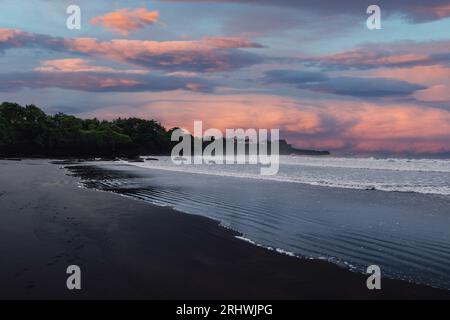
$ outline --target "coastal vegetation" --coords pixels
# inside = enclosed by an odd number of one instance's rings
[[[15,103],[1,103],[0,108],[0,155],[7,156],[133,156],[139,154],[164,154],[170,152],[170,133],[158,121],[132,118],[109,121],[95,119],[81,119],[74,116],[58,113],[54,115],[47,115],[40,109],[33,105],[21,106]]]
[[[171,142],[171,136],[174,129],[167,130],[158,121],[135,118],[117,119],[110,121],[95,119],[81,119],[74,116],[61,113],[48,115],[34,105],[28,105],[24,107],[16,103],[3,102],[0,106],[0,156],[61,157],[134,157],[141,155],[168,155],[176,142]],[[280,154],[306,154],[319,155],[328,154],[328,152],[295,149],[284,140],[280,140]]]

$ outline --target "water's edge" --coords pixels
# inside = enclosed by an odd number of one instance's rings
[[[290,251],[279,248],[264,245],[245,235],[242,231],[223,224],[220,220],[210,216],[206,217],[218,223],[222,228],[230,229],[239,234],[234,237],[240,240],[250,243],[256,246],[282,254],[295,257],[300,259],[323,260],[328,261],[328,262],[350,271],[364,274],[364,271],[357,267],[349,263],[343,262],[336,259],[323,257],[312,257],[300,255]],[[72,170],[70,165],[66,165],[62,167],[72,175],[80,178],[80,185],[81,187],[97,191],[111,192],[135,200],[140,200],[153,205],[170,207],[179,212],[186,214],[205,217],[204,215],[190,212],[184,211],[174,206],[146,200],[132,194],[125,194],[116,190],[107,190],[99,188],[94,188],[88,184],[86,180],[82,177],[78,175]],[[415,281],[408,278],[404,278],[387,275],[385,276],[388,278],[400,280],[410,283],[414,283],[436,288],[450,290],[449,288],[441,287],[427,283]],[[109,169],[102,168],[100,164],[98,167],[107,170]]]

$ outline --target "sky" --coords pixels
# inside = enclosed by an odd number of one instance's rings
[[[235,128],[280,129],[280,136],[298,147],[330,150],[339,153],[437,154],[450,152],[450,0],[340,0],[156,0],[152,1],[134,0],[59,0],[0,0],[0,101],[34,104],[51,114],[62,112],[85,118],[113,119],[119,117],[136,117],[159,120],[166,128],[181,127],[191,130],[195,120],[202,120],[204,128]],[[367,6],[377,4],[381,10],[381,29],[369,30],[366,23],[368,17]],[[69,29],[66,24],[69,5],[77,5],[81,10],[81,29]]]

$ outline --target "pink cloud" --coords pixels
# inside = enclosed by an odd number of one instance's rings
[[[40,66],[35,68],[34,71],[41,72],[84,72],[107,73],[136,74],[145,74],[149,72],[146,70],[122,70],[104,66],[97,66],[89,65],[89,60],[77,58],[73,59],[59,59],[42,61]]]
[[[429,56],[422,54],[407,54],[385,55],[379,54],[375,52],[358,50],[353,50],[355,51],[351,51],[323,57],[322,59],[332,64],[347,65],[356,65],[361,64],[373,66],[386,65],[393,65],[413,63],[421,63],[429,61]]]
[[[91,56],[97,56],[114,61],[124,62],[137,65],[162,69],[169,71],[211,72],[226,71],[246,67],[262,62],[263,58],[257,54],[239,49],[262,48],[261,45],[244,38],[234,37],[205,37],[199,40],[169,41],[152,41],[119,39],[108,41],[101,41],[94,38],[79,38],[69,39],[29,33],[17,30],[0,29],[0,50],[14,48],[37,47],[55,51],[63,51],[69,53],[83,54]]]
[[[384,69],[378,70],[373,73],[377,76],[389,78],[393,78],[406,81],[407,80],[416,83],[424,84],[426,85],[430,84],[434,84],[442,82],[450,78],[450,68],[439,64],[435,65],[427,66],[418,66],[406,68]]]
[[[447,85],[435,85],[430,87],[425,90],[420,91],[414,94],[415,97],[419,100],[427,102],[446,102],[450,101],[450,84],[445,84]]]
[[[139,8],[134,10],[126,9],[122,9],[112,12],[105,14],[105,15],[96,17],[91,20],[91,23],[95,25],[102,25],[107,29],[112,31],[123,35],[127,35],[131,32],[141,29],[148,25],[152,25],[156,23],[159,19],[160,15],[158,11],[150,11],[145,8]]]
[[[450,101],[450,67],[438,64],[439,65],[423,66],[419,66],[408,68],[382,69],[372,73],[378,76],[392,78],[405,81],[409,81],[420,84],[426,85],[427,89],[415,92],[414,95],[418,100],[429,102],[439,102]]]
[[[372,103],[328,100],[301,101],[296,99],[262,94],[209,95],[189,94],[175,91],[170,94],[155,94],[136,97],[135,106],[119,105],[108,107],[84,115],[104,118],[111,118],[133,116],[159,119],[166,127],[182,127],[192,131],[193,120],[203,120],[205,128],[218,128],[222,130],[229,128],[279,128],[284,136],[299,147],[366,152],[431,153],[450,152],[450,111],[440,109],[404,104],[380,105]]]
[[[147,66],[153,66],[161,68],[174,69],[177,71],[205,71],[209,72],[222,71],[238,68],[260,62],[259,57],[253,54],[245,52],[231,50],[243,48],[261,48],[261,45],[252,42],[246,39],[238,38],[216,37],[206,37],[199,40],[185,41],[161,41],[123,40],[100,41],[90,38],[81,38],[66,40],[66,48],[73,52],[102,56],[112,60]]]
[[[111,50],[110,56],[128,56],[132,57],[144,53],[152,55],[179,52],[194,52],[211,51],[217,49],[259,48],[263,46],[242,38],[226,37],[205,37],[199,40],[183,41],[163,41],[125,40],[121,39],[101,42],[93,38],[78,38],[65,40],[67,48],[83,53],[95,53],[108,54],[108,50]]]
[[[324,67],[332,68],[340,70],[351,69],[356,69],[363,70],[388,67],[395,68],[403,67],[424,66],[446,63],[450,60],[448,53],[450,52],[450,41],[446,40],[434,41],[422,42],[406,41],[394,43],[371,43],[358,48],[330,55],[316,57],[304,58],[305,62]]]
[[[0,28],[0,42],[7,42],[10,40],[15,38],[21,34],[22,32],[19,30],[8,29]]]

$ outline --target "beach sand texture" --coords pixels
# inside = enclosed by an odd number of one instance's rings
[[[79,179],[68,175],[66,170],[48,160],[32,160],[14,161],[0,160],[0,298],[5,299],[194,299],[361,299],[398,298],[450,298],[450,291],[439,290],[395,280],[383,279],[381,291],[369,291],[366,287],[366,276],[348,271],[327,262],[294,258],[261,248],[235,238],[237,234],[219,226],[217,222],[203,217],[181,213],[167,207],[159,207],[115,194],[79,188]],[[73,264],[80,266],[82,273],[82,290],[69,291],[66,287],[66,268]]]

